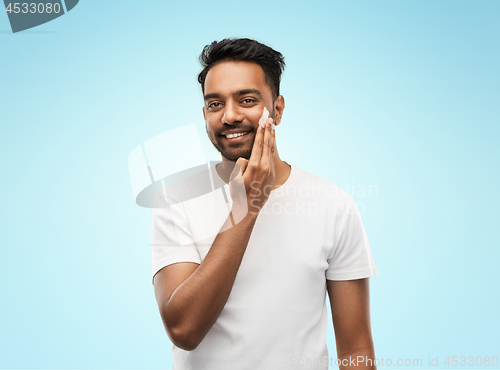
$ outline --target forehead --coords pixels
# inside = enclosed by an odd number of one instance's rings
[[[241,61],[229,61],[225,62],[221,62],[210,69],[206,76],[205,83],[205,93],[215,93],[230,94],[236,91],[249,88],[255,88],[261,91],[265,94],[268,88],[265,79],[265,75],[260,65],[251,62]]]

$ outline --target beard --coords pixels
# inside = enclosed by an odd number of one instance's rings
[[[214,147],[222,156],[226,158],[230,161],[235,162],[241,157],[249,160],[251,155],[255,139],[254,131],[253,131],[246,135],[254,135],[253,138],[248,138],[245,142],[238,145],[224,144],[223,140],[225,140],[220,136],[216,137],[215,140],[209,135],[209,138]]]

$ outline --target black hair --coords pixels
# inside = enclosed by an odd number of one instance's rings
[[[198,81],[201,85],[203,95],[205,93],[204,84],[208,71],[217,64],[224,61],[243,61],[254,62],[261,66],[265,76],[265,81],[270,88],[273,96],[273,102],[280,95],[279,90],[281,75],[285,67],[284,56],[277,51],[252,39],[244,38],[235,39],[229,38],[219,42],[215,41],[210,44],[205,46],[199,58],[200,62],[204,68],[198,76]]]

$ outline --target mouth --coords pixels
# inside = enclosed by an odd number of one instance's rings
[[[233,134],[227,135],[230,137],[228,137],[225,135],[221,135],[222,139],[225,141],[232,143],[240,142],[246,140],[251,132],[250,130],[249,132],[243,133]]]

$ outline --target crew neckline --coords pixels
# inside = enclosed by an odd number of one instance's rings
[[[277,194],[290,185],[293,181],[295,177],[297,171],[295,166],[293,164],[283,160],[286,164],[290,165],[290,173],[287,179],[286,180],[282,185],[275,189],[271,190],[270,196],[275,195]]]

